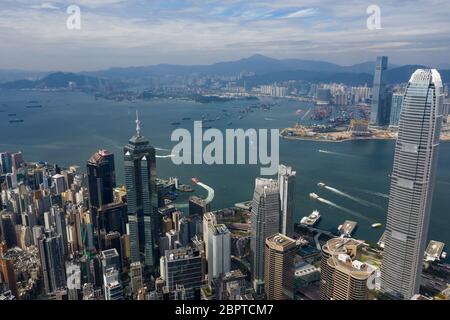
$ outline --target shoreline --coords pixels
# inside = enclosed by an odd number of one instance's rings
[[[284,136],[280,134],[280,137],[287,140],[307,141],[314,142],[335,143],[348,142],[352,141],[365,140],[383,140],[387,141],[392,140],[396,140],[395,138],[391,138],[371,137],[359,137],[343,139],[339,140],[319,139],[315,138],[299,137],[292,137]],[[440,142],[446,143],[450,143],[450,138],[448,139],[442,139],[441,137]]]

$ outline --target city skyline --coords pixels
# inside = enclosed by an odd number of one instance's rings
[[[450,300],[450,264],[446,251],[449,239],[450,114],[449,70],[429,69],[422,64],[446,65],[449,46],[444,25],[446,2],[435,0],[432,8],[420,0],[409,6],[388,0],[369,6],[353,0],[342,5],[330,0],[296,2],[234,0],[225,5],[218,1],[176,0],[163,1],[87,0],[7,1],[1,9],[0,38],[6,45],[0,56],[11,69],[19,64],[63,70],[105,69],[110,66],[149,65],[153,67],[119,68],[90,73],[28,73],[0,71],[0,183],[0,300],[251,300],[254,307],[275,300]],[[80,25],[66,20],[69,14],[78,15]],[[420,18],[413,29],[405,22],[414,18]],[[272,170],[257,170],[258,161]],[[224,59],[235,62],[205,65]],[[283,59],[298,55],[309,60]],[[182,63],[178,65],[156,65],[161,62]],[[193,301],[184,306],[196,308]]]

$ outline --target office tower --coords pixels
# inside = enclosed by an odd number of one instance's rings
[[[10,153],[8,152],[2,152],[4,153],[0,153],[0,163],[1,169],[0,173],[6,174],[8,173],[12,173],[12,158]]]
[[[116,249],[109,249],[101,252],[102,270],[103,274],[105,274],[109,269],[114,268],[114,269],[119,271],[121,268],[121,264],[120,257]]]
[[[25,165],[25,162],[23,158],[22,152],[18,152],[16,153],[12,153],[11,156],[12,171],[15,172],[17,172],[21,167]]]
[[[3,258],[1,257],[2,255],[0,254],[0,276],[1,282],[3,282],[7,284],[9,289],[15,297],[18,297],[18,292],[17,287],[16,276],[14,268],[13,261],[9,259]]]
[[[322,247],[321,270],[321,276],[320,291],[322,300],[364,300],[368,299],[368,280],[376,270],[373,266],[362,262],[357,259],[360,257],[359,246],[365,242],[349,238],[335,238],[330,240]]]
[[[126,213],[127,208],[125,203],[113,203],[102,205],[97,212],[97,227],[99,230],[104,229],[106,233],[113,232],[118,232],[122,235],[125,234],[125,223],[127,218]]]
[[[289,237],[293,237],[294,229],[294,223],[293,219],[295,207],[295,198],[294,200],[295,192],[295,185],[296,171],[293,171],[292,168],[284,165],[280,165],[278,172],[278,181],[280,193],[281,220],[281,233]]]
[[[186,246],[190,241],[189,221],[188,220],[186,217],[181,217],[178,222],[178,228],[179,236],[179,240],[182,246]]]
[[[215,297],[216,300],[240,300],[240,297],[245,295],[247,287],[246,277],[241,270],[237,269],[236,270],[232,270],[223,274],[217,278],[214,279]]]
[[[105,300],[123,300],[123,292],[121,283],[119,277],[119,273],[116,269],[112,268],[107,270],[103,277],[104,281],[104,288]]]
[[[396,93],[392,95],[391,111],[390,118],[390,126],[398,126],[400,117],[401,107],[403,99],[403,94]]]
[[[140,292],[138,291],[143,288],[143,283],[142,266],[140,262],[135,262],[130,264],[130,281],[131,289],[134,295],[136,295]]]
[[[68,240],[66,224],[65,212],[60,208],[56,206],[55,206],[51,208],[56,228],[57,235],[58,234],[62,236],[63,249],[63,253],[66,257],[68,254]]]
[[[113,202],[113,190],[116,186],[115,175],[114,155],[106,150],[99,150],[93,154],[87,162],[87,172],[89,199],[90,211],[94,218],[94,223],[97,228],[97,212],[102,206]]]
[[[230,262],[231,251],[230,253],[231,240],[230,236],[231,234],[227,227],[223,224],[209,224],[208,239],[209,248],[208,255],[208,276],[210,283],[215,278],[226,272],[230,271]]]
[[[165,255],[161,258],[161,274],[164,275],[166,286],[169,291],[174,291],[177,286],[182,286],[188,291],[188,295],[191,299],[194,295],[194,291],[200,288],[202,284],[202,258],[199,251],[193,248],[185,247],[177,249],[165,251]]]
[[[205,199],[203,199],[197,196],[191,196],[189,200],[189,215],[202,215],[210,211],[210,203],[206,202]]]
[[[295,251],[297,247],[295,240],[292,239],[280,233],[267,237],[265,244],[265,255],[264,262],[265,266],[264,271],[264,279],[265,293],[268,300],[286,300],[294,298],[294,261]]]
[[[127,192],[127,203],[130,231],[130,243],[132,254],[132,262],[140,261],[136,255],[137,250],[144,258],[145,266],[154,266],[156,262],[155,251],[154,245],[160,232],[160,225],[157,204],[156,175],[155,149],[151,146],[149,142],[141,133],[140,122],[137,115],[137,122],[136,135],[132,137],[124,148],[124,161],[125,181]]]
[[[400,117],[398,138],[396,143],[393,168],[391,176],[391,185],[385,236],[385,244],[381,276],[381,284],[383,291],[396,297],[409,300],[415,293],[419,293],[420,280],[422,271],[422,263],[427,237],[437,164],[442,116],[443,91],[440,75],[435,69],[418,69],[411,76],[404,95]]]
[[[44,287],[47,294],[56,292],[57,290],[66,286],[66,278],[64,261],[62,237],[61,235],[52,235],[49,233],[46,235],[41,235],[41,237],[38,241],[38,245],[41,263]]]
[[[392,102],[388,100],[388,94],[386,85],[387,83],[387,79],[388,57],[384,56],[378,56],[376,62],[373,85],[373,89],[371,114],[370,123],[376,126],[384,126],[389,124],[390,112],[390,102]]]
[[[171,218],[167,216],[164,216],[162,219],[162,233],[164,233],[168,232],[173,229],[173,222]]]
[[[16,225],[14,217],[15,216],[11,213],[6,212],[8,211],[4,211],[0,212],[0,222],[1,240],[5,242],[7,247],[10,249],[16,246],[17,246],[17,240]]]
[[[61,174],[56,174],[52,176],[52,180],[55,194],[58,195],[60,195],[67,190],[67,186],[66,185],[64,176]]]
[[[216,215],[212,212],[208,212],[202,215],[203,219],[202,225],[203,233],[203,240],[205,244],[205,249],[206,259],[208,259],[209,253],[209,226],[217,223]]]
[[[272,179],[258,178],[255,181],[255,187],[252,205],[251,216],[251,232],[250,249],[252,273],[252,279],[254,288],[257,294],[261,294],[264,286],[264,255],[265,239],[270,236],[280,232],[280,198],[278,182]]]

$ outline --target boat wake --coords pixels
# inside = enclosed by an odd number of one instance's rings
[[[214,198],[215,194],[214,189],[203,183],[199,182],[196,184],[207,190],[208,194],[207,198],[205,200],[206,203],[211,203]]]
[[[372,191],[371,190],[363,189],[358,188],[357,190],[355,187],[355,190],[360,191],[364,193],[388,199],[389,197],[389,195],[384,193]]]
[[[355,197],[337,189],[329,186],[325,186],[324,188],[330,191],[340,195],[356,202],[362,205],[369,207],[375,207],[379,209],[384,210],[382,207],[374,203]]]
[[[323,198],[319,197],[318,196],[317,200],[328,205],[336,208],[347,213],[357,217],[361,219],[363,219],[369,222],[374,222],[373,220],[358,213],[354,211],[341,206],[333,202]]]
[[[357,156],[350,154],[343,153],[330,151],[326,150],[319,149],[318,152],[321,153],[332,155],[334,155],[346,157],[350,157],[357,158]]]
[[[155,155],[156,158],[171,158],[175,156],[176,155],[170,154],[168,155]]]

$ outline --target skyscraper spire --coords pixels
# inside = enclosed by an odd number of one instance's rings
[[[137,137],[138,137],[142,136],[140,135],[141,127],[141,121],[139,119],[139,113],[137,109],[136,112],[136,129]]]

